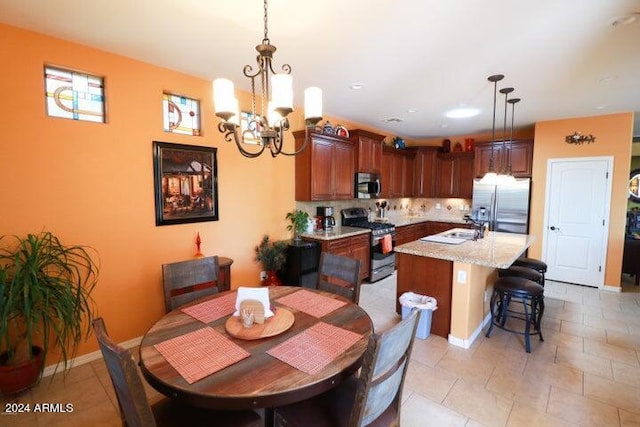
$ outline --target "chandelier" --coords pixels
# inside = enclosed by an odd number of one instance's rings
[[[279,154],[293,156],[302,152],[307,146],[310,131],[315,129],[316,125],[322,118],[322,93],[320,88],[310,87],[304,90],[305,98],[304,104],[305,114],[305,138],[299,149],[292,152],[283,151],[284,136],[290,127],[287,115],[293,111],[293,94],[291,68],[290,64],[284,64],[280,73],[275,72],[272,65],[272,60],[276,47],[269,42],[268,30],[267,0],[264,0],[264,37],[261,44],[257,46],[257,69],[250,65],[246,65],[243,70],[244,75],[251,80],[251,111],[244,130],[240,125],[237,99],[234,94],[233,84],[230,80],[221,78],[214,80],[213,85],[215,115],[221,119],[218,128],[228,142],[234,141],[241,154],[250,158],[258,157],[268,148],[273,158]],[[250,145],[259,146],[254,150],[246,150]],[[261,91],[255,90],[258,84]],[[259,102],[261,108],[256,108]]]

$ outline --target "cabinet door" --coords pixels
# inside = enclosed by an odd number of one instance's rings
[[[512,143],[507,145],[507,154],[505,157],[511,161],[511,170],[514,177],[531,177],[532,171],[533,145],[531,141],[513,141]]]
[[[390,197],[402,197],[403,193],[404,167],[404,157],[400,154],[394,153],[392,156],[392,164]]]
[[[402,155],[403,159],[403,192],[402,190],[403,197],[414,197],[414,176],[415,172],[414,157],[414,153],[406,153]]]
[[[359,136],[357,144],[357,153],[358,165],[357,172],[364,172],[368,173],[372,172],[373,157],[372,140],[371,138],[364,136]]]
[[[492,153],[492,143],[476,143],[474,147],[475,155],[474,166],[474,173],[475,177],[483,177],[490,169],[490,164]],[[502,146],[502,142],[493,144],[493,150],[494,166],[493,171],[497,173],[501,171],[503,153]]]
[[[381,197],[385,198],[391,196],[391,183],[392,179],[393,157],[392,153],[383,152],[381,158],[382,162],[381,163],[382,166],[381,171],[381,182],[382,188]]]
[[[437,165],[437,173],[436,196],[442,198],[449,198],[454,197],[455,193],[454,182],[454,177],[456,170],[455,158],[447,157],[445,158],[438,158]]]
[[[473,194],[473,183],[474,175],[473,171],[474,163],[474,158],[470,157],[463,157],[458,159],[457,158],[458,166],[458,174],[457,178],[458,182],[457,188],[456,197],[460,198],[471,199]]]
[[[360,235],[351,238],[351,250],[350,257],[352,258],[359,259],[361,262],[360,279],[363,280],[370,276],[370,240],[369,235]]]
[[[382,169],[382,140],[378,140],[372,139],[371,142],[371,172],[376,173],[380,173]]]
[[[344,199],[349,200],[354,198],[354,179],[355,173],[354,169],[355,153],[354,146],[348,143],[336,142],[335,147],[333,168],[334,180],[334,199]]]
[[[333,196],[333,171],[334,165],[333,158],[334,146],[332,142],[314,139],[311,147],[312,151],[313,167],[314,172],[311,176],[311,196],[312,200],[331,200]]]
[[[437,151],[436,149],[427,151],[421,150],[416,153],[414,164],[415,185],[414,186],[414,196],[419,197],[434,197],[435,193],[436,157]]]

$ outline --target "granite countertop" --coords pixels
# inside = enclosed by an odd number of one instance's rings
[[[418,240],[401,245],[394,248],[395,252],[446,260],[497,268],[507,268],[537,239],[532,235],[498,232],[487,232],[484,238],[476,241],[470,240],[457,245],[429,242]],[[449,230],[438,235],[447,234]]]
[[[310,233],[305,233],[301,235],[304,238],[318,240],[332,240],[364,234],[370,234],[370,229],[352,227],[342,226],[335,226],[332,231],[328,232],[324,231],[317,231]]]

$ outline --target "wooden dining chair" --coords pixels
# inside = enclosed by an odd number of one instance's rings
[[[418,310],[412,310],[406,318],[385,332],[371,335],[368,345],[363,357],[363,362],[359,376],[352,377],[335,388],[313,398],[282,407],[275,408],[275,426],[300,427],[329,427],[398,426],[400,421],[400,412],[402,397],[402,390],[418,321]]]
[[[208,426],[213,425],[235,427],[239,426],[250,427],[257,427],[262,424],[260,416],[252,411],[213,411],[182,404],[176,400],[167,398],[160,401],[151,406],[148,401],[136,363],[129,351],[113,342],[108,336],[104,322],[102,318],[96,318],[93,322],[93,327],[114,388],[118,403],[123,426],[134,427],[173,426]]]
[[[166,313],[170,311],[197,299],[201,297],[214,294],[218,292],[217,284],[219,268],[219,261],[217,256],[207,257],[184,261],[164,264],[162,265],[165,306]]]
[[[317,289],[344,296],[358,305],[361,282],[360,277],[361,264],[360,260],[324,252],[322,252],[320,257]]]

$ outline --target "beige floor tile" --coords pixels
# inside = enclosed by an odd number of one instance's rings
[[[558,364],[535,360],[530,360],[525,369],[525,376],[528,381],[535,383],[540,383],[547,384],[551,386],[559,387],[577,394],[582,394],[583,388],[583,373],[581,370],[564,366]]]
[[[592,316],[598,317],[598,316],[602,317],[602,308],[594,306],[588,306],[583,304],[579,304],[572,302],[567,301],[564,305],[564,310],[566,311],[580,313]]]
[[[614,381],[622,383],[636,387],[640,387],[640,368],[617,362],[613,360],[612,364],[613,370],[613,377]]]
[[[558,347],[556,362],[561,365],[578,369],[582,371],[587,372],[607,378],[613,379],[613,374],[611,364],[611,360],[607,358],[603,358],[589,354],[572,350],[564,347]]]
[[[4,412],[5,410],[11,408],[5,408],[4,402],[0,410],[0,427],[32,427],[37,425],[37,421],[36,414],[29,412],[23,412],[19,413],[15,412]]]
[[[505,398],[528,405],[539,411],[545,412],[547,406],[550,386],[544,383],[532,381],[526,377],[517,374],[512,371],[507,371],[503,370],[498,366],[487,383],[486,389]]]
[[[587,338],[598,341],[606,341],[607,337],[607,333],[605,329],[600,327],[590,326],[585,325],[567,321],[562,321],[560,332],[580,337]]]
[[[481,345],[473,355],[473,359],[482,360],[491,363],[498,367],[502,370],[512,372],[518,374],[522,374],[529,358],[526,352],[508,347],[497,347],[491,346],[492,342],[487,341]]]
[[[420,394],[436,402],[441,403],[454,385],[457,379],[457,377],[445,371],[435,368],[433,368],[416,361],[412,361],[409,366],[404,386],[404,390]]]
[[[102,402],[108,402],[113,406],[107,392],[98,378],[94,376],[83,381],[71,384],[64,388],[56,387],[55,389],[47,388],[39,388],[33,392],[34,401],[39,402],[60,403],[64,404],[69,403],[73,404],[74,412],[81,412],[93,407]],[[51,400],[51,395],[55,395],[55,400]]]
[[[552,387],[548,404],[547,414],[583,426],[604,426],[609,427],[619,425],[619,420],[617,408],[584,396],[554,387]]]
[[[460,380],[458,380],[443,402],[444,406],[454,410],[487,426],[505,426],[514,401],[510,400],[490,392],[483,387]]]
[[[412,393],[409,397],[403,404],[401,412],[401,425],[404,427],[427,427],[431,426],[435,427],[446,426],[465,426],[469,418],[459,413],[434,402],[427,398],[416,393]]]
[[[121,426],[118,413],[109,400],[99,403],[89,408],[78,410],[74,408],[73,412],[67,413],[47,413],[37,414],[38,425],[50,427],[84,427],[88,426],[97,427],[117,427]]]
[[[561,332],[557,332],[545,330],[543,325],[543,336],[546,344],[554,344],[559,347],[563,347],[578,351],[583,351],[583,338],[578,336],[573,335]]]
[[[606,358],[620,362],[629,364],[633,366],[640,366],[636,352],[632,349],[617,346],[587,339],[584,339],[584,352],[590,354],[601,357]]]
[[[585,315],[584,318],[584,324],[587,326],[596,326],[603,327],[607,330],[616,331],[626,333],[630,333],[629,328],[627,322],[619,320],[601,318]]]
[[[484,386],[487,382],[496,365],[481,359],[470,358],[450,351],[437,363],[436,368],[440,369],[468,382]]]
[[[640,427],[640,413],[634,413],[621,409],[619,410],[621,425],[620,423],[621,427]]]
[[[607,331],[606,338],[607,343],[617,346],[622,347],[630,348],[638,350],[640,349],[640,335],[623,333],[615,331]]]
[[[640,405],[640,388],[632,386],[586,373],[585,378],[584,396],[627,410],[632,412],[639,411]]]
[[[412,348],[411,359],[416,360],[428,366],[435,367],[437,364],[447,352],[450,345],[448,343],[444,338],[432,335],[426,340],[420,340],[416,339]]]
[[[516,402],[514,405],[509,417],[507,425],[509,427],[528,427],[532,426],[541,427],[568,427],[573,426],[577,427],[580,425],[578,424],[571,423],[563,419],[546,414],[544,411],[538,410],[522,403]]]
[[[568,311],[564,309],[550,308],[545,308],[543,316],[543,322],[548,318],[554,318],[558,320],[562,320],[571,321],[575,323],[583,323],[584,315],[585,314],[574,311]]]

